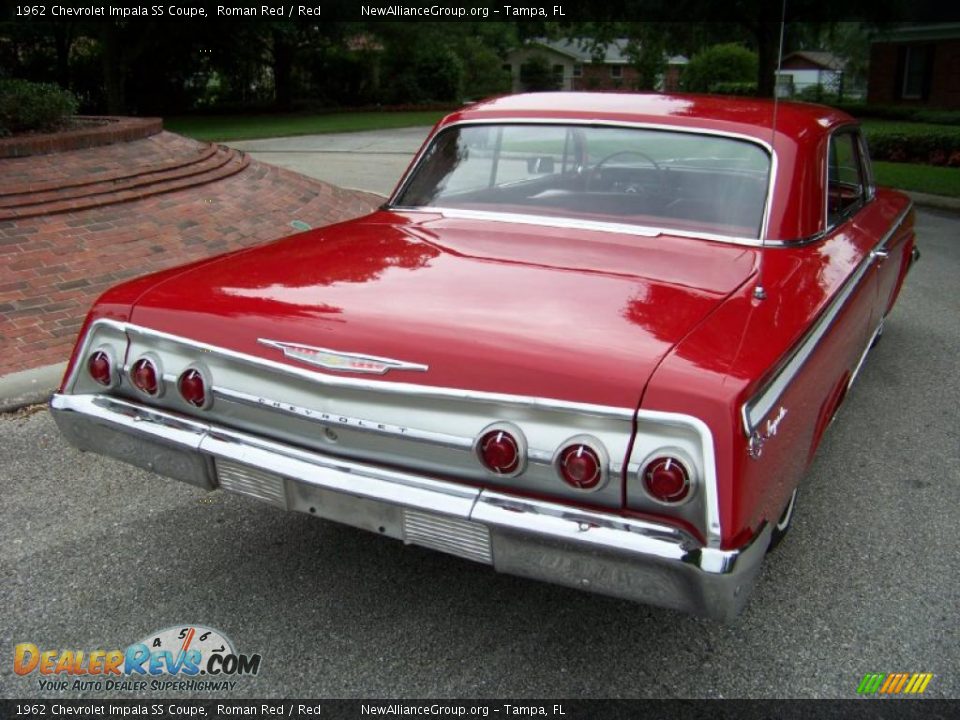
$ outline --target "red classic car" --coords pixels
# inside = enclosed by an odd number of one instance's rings
[[[64,435],[76,445],[212,490],[218,488],[491,565],[500,571],[725,619],[742,609],[764,556],[788,526],[801,477],[876,338],[916,254],[910,201],[898,192],[875,188],[865,145],[855,120],[839,111],[812,105],[695,96],[549,93],[512,96],[476,104],[440,121],[388,203],[369,216],[127,282],[105,293],[90,311],[52,411]]]

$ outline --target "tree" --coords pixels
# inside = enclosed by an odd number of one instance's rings
[[[554,72],[548,60],[541,55],[533,55],[520,66],[520,81],[524,90],[532,92],[558,90],[561,84],[559,79]]]
[[[719,83],[736,83],[751,82],[757,79],[757,71],[758,61],[757,54],[736,43],[727,43],[709,47],[694,55],[683,71],[682,82],[684,89],[691,92],[713,92]]]

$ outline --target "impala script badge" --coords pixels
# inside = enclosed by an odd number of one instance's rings
[[[282,342],[260,338],[259,343],[280,349],[285,356],[330,370],[376,374],[383,374],[390,370],[428,371],[427,365],[406,362],[398,360],[352,353],[337,352],[332,350],[299,344]]]

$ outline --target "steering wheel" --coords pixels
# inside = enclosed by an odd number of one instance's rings
[[[631,150],[621,150],[609,154],[601,159],[591,168],[586,180],[586,191],[590,192],[592,184],[593,186],[601,176],[603,166],[607,163],[615,158],[626,156],[636,156],[641,158],[651,165],[658,172],[663,172],[663,168],[659,165],[653,157],[641,151]],[[638,192],[643,189],[638,185],[630,185],[624,192]]]

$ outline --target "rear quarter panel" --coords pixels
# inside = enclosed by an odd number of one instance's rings
[[[909,204],[901,194],[883,192],[839,228],[820,240],[798,247],[766,248],[757,280],[767,292],[764,301],[753,298],[754,281],[746,284],[676,347],[651,378],[641,404],[644,409],[687,413],[703,419],[713,432],[717,458],[718,495],[724,547],[737,547],[754,535],[764,521],[775,521],[802,477],[876,327],[888,308],[894,288],[880,286],[882,266],[869,257]],[[804,362],[757,426],[765,438],[759,458],[752,457],[741,413],[742,406],[764,388],[792,356],[862,263],[870,264]],[[910,215],[889,241],[899,241],[886,269],[902,281],[901,260],[909,255],[905,245],[913,246]]]

